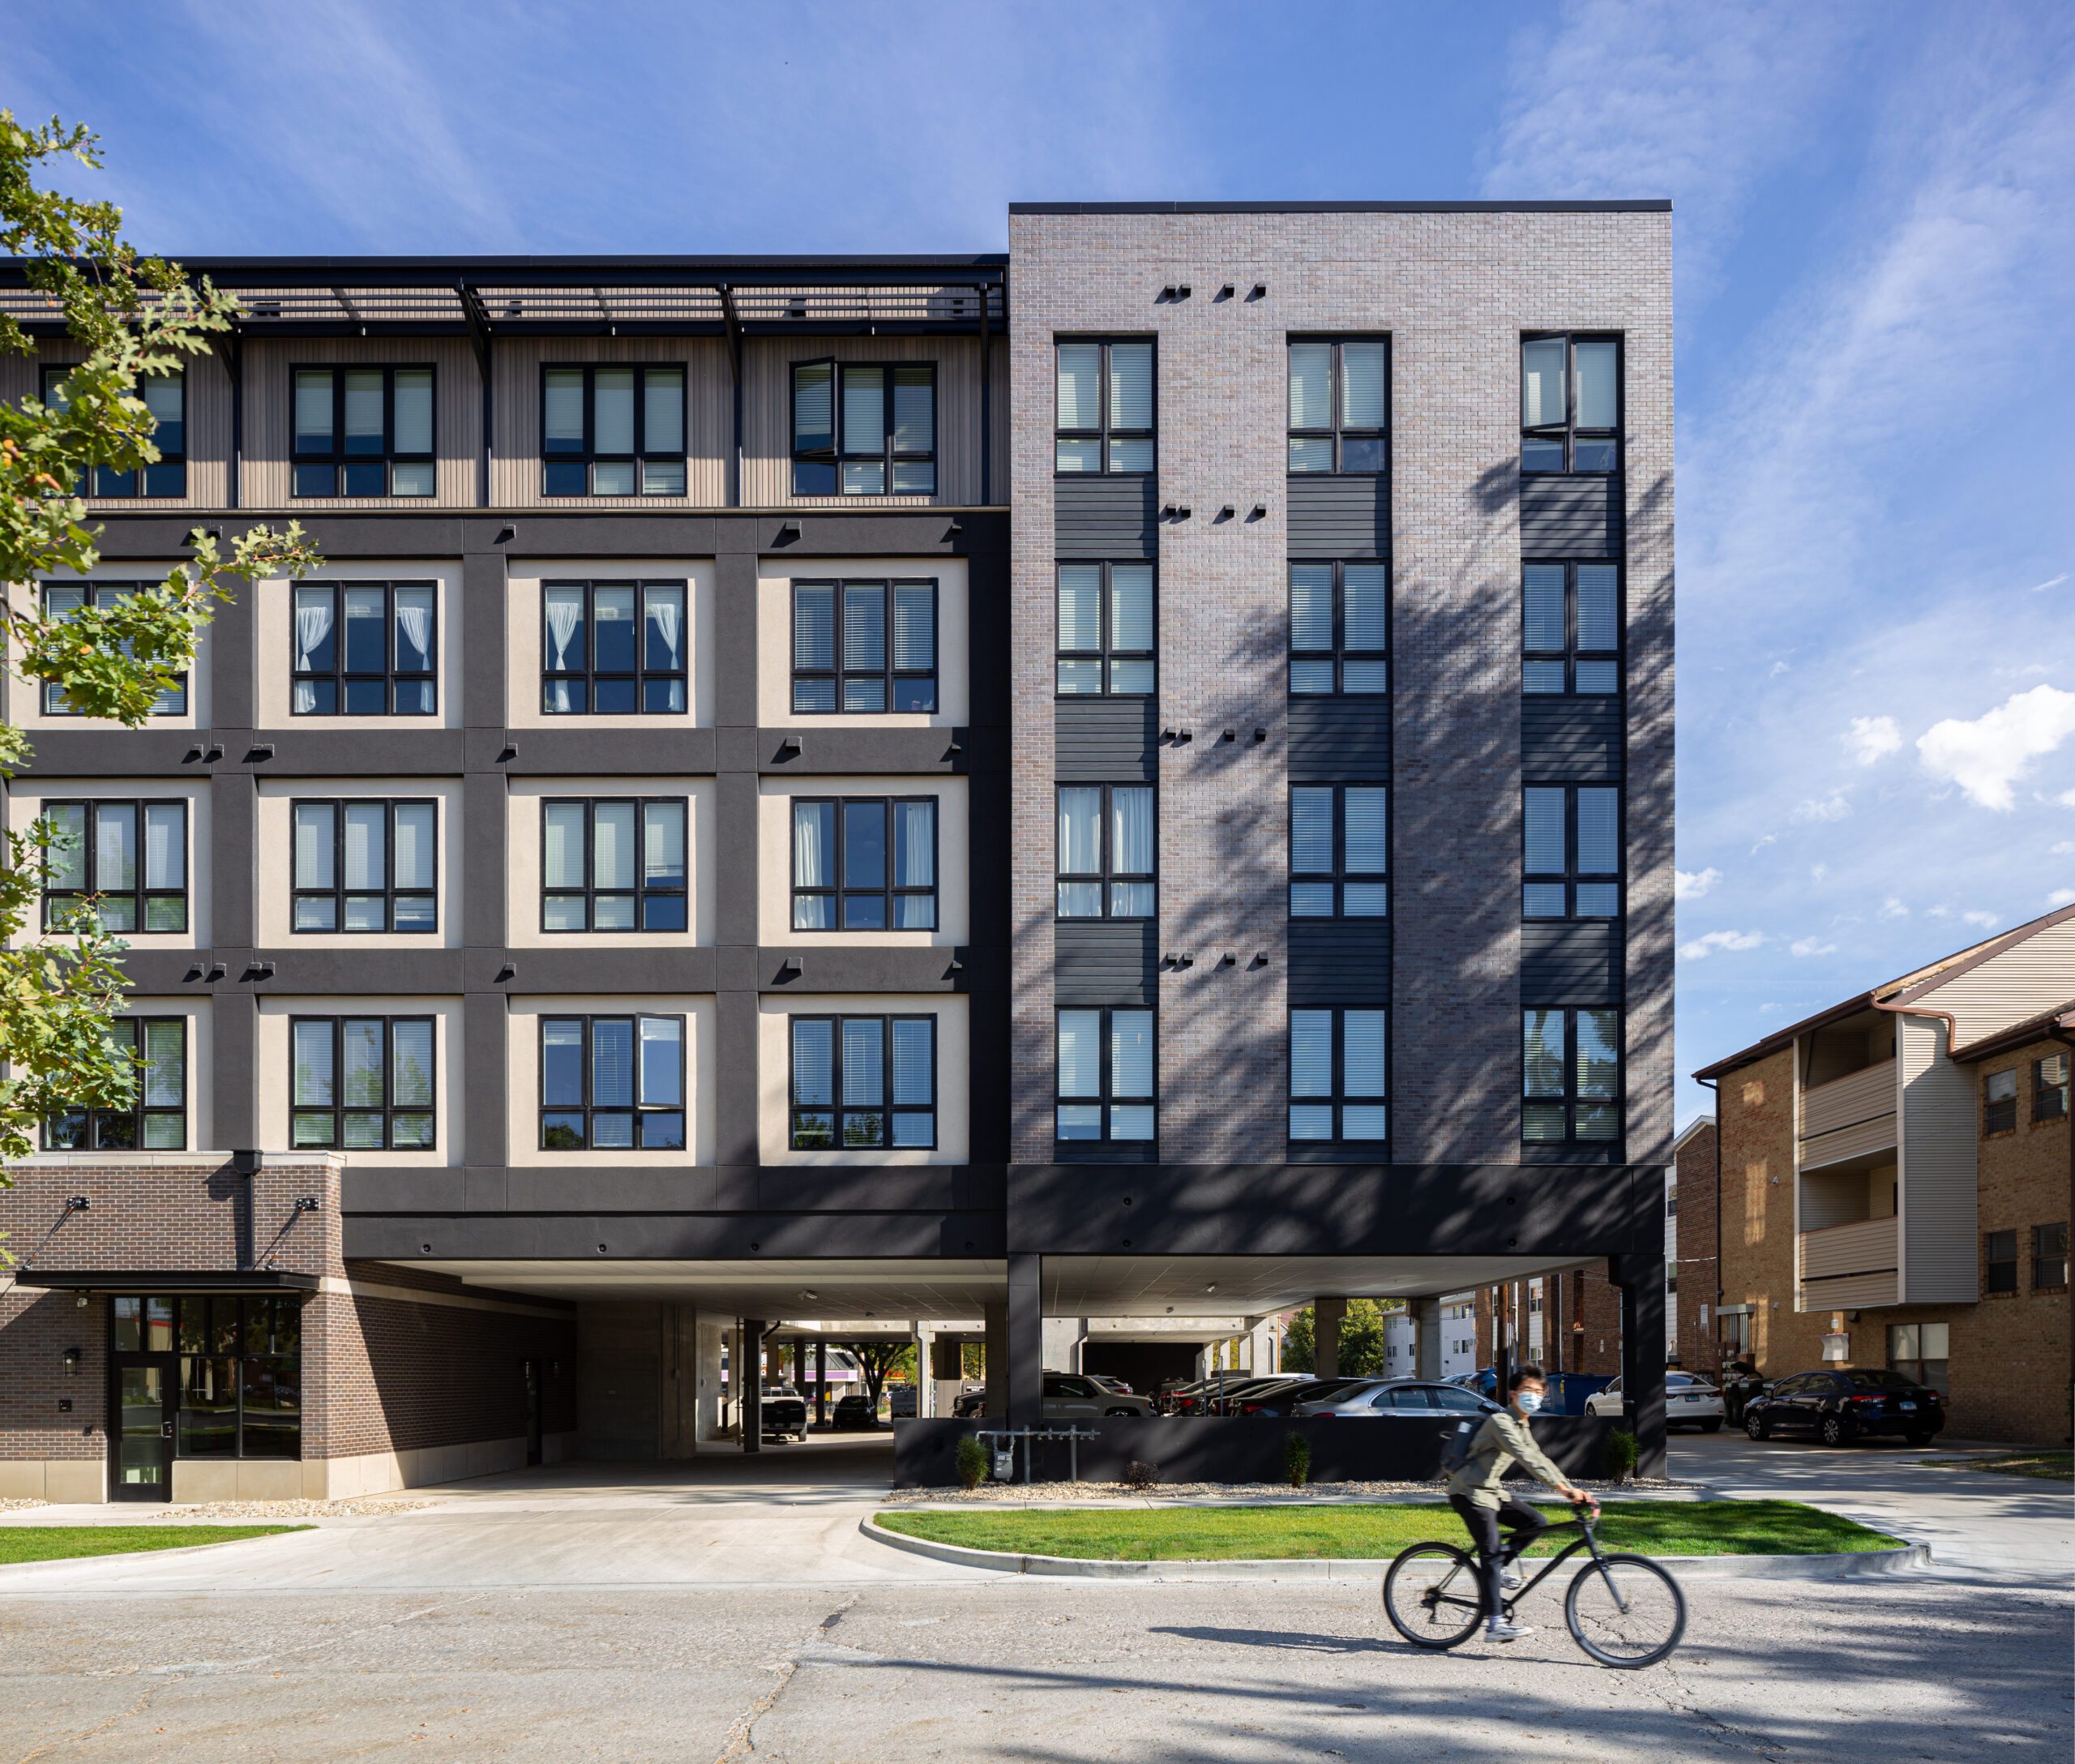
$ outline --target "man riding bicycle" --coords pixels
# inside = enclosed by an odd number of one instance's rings
[[[1502,1586],[1521,1585],[1523,1576],[1511,1571],[1511,1563],[1530,1546],[1548,1523],[1534,1508],[1504,1492],[1500,1479],[1515,1462],[1571,1502],[1598,1507],[1593,1496],[1568,1484],[1560,1469],[1534,1445],[1528,1420],[1541,1407],[1545,1386],[1541,1368],[1530,1364],[1514,1369],[1508,1380],[1509,1407],[1488,1416],[1473,1439],[1462,1466],[1452,1475],[1447,1486],[1450,1504],[1464,1520],[1478,1550],[1482,1599],[1487,1639],[1508,1642],[1532,1633],[1531,1627],[1510,1623],[1504,1616]],[[1503,1524],[1509,1535],[1503,1549],[1499,1532]]]

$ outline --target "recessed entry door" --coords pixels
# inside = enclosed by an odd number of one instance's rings
[[[117,1355],[113,1363],[114,1426],[111,1430],[110,1495],[113,1500],[169,1501],[170,1466],[173,1451],[177,1359],[170,1355]]]

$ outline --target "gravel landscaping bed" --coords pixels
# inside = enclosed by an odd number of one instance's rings
[[[158,1522],[234,1519],[307,1518],[363,1516],[405,1512],[434,1505],[429,1501],[393,1500],[384,1497],[356,1497],[342,1500],[229,1501],[189,1505],[163,1509],[150,1515],[151,1519]]]
[[[1056,1505],[1063,1501],[1231,1501],[1253,1503],[1276,1500],[1292,1501],[1367,1501],[1381,1498],[1440,1497],[1445,1484],[1435,1480],[1318,1482],[1298,1489],[1280,1483],[1161,1483],[1145,1489],[1119,1482],[1055,1481],[1028,1484],[985,1481],[970,1492],[958,1487],[899,1489],[885,1497],[888,1503],[992,1504],[1033,1502]],[[1638,1479],[1624,1484],[1581,1479],[1573,1486],[1606,1495],[1656,1494],[1701,1491],[1707,1485],[1688,1481]],[[1521,1490],[1538,1490],[1539,1485],[1522,1482]]]
[[[0,1499],[0,1513],[45,1507],[52,1504],[38,1497],[7,1497]]]

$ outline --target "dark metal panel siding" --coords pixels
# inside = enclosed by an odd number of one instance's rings
[[[1520,505],[1520,547],[1524,558],[1619,559],[1623,554],[1623,512],[1619,477],[1598,476],[1576,477],[1534,476],[1521,479]]]
[[[1157,552],[1154,483],[1150,477],[1091,475],[1062,477],[1055,482],[1055,555],[1060,559],[1154,557]]]
[[[1288,703],[1289,776],[1293,781],[1322,782],[1352,781],[1388,782],[1392,775],[1391,701],[1369,698],[1295,698]]]
[[[1390,549],[1388,478],[1309,474],[1287,479],[1287,546],[1292,558],[1367,559],[1387,557]]]
[[[1060,699],[1055,704],[1055,777],[1061,781],[1123,781],[1138,779],[1153,780],[1156,775],[1156,705],[1151,699],[1093,697]]]
[[[1521,935],[1521,994],[1523,1006],[1619,1005],[1623,1001],[1623,940],[1617,921],[1575,924],[1523,924]]]
[[[1521,718],[1522,775],[1527,781],[1588,783],[1620,781],[1624,769],[1622,704],[1620,700],[1528,696],[1523,699]]]
[[[1062,922],[1055,927],[1055,1000],[1059,1005],[1151,1004],[1157,1001],[1157,925],[1152,922]]]
[[[1289,923],[1287,995],[1290,1004],[1388,1004],[1391,998],[1392,962],[1391,927],[1388,919],[1345,920],[1293,919]]]

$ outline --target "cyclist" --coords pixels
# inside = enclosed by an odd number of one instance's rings
[[[1478,1549],[1487,1638],[1508,1642],[1532,1633],[1531,1627],[1509,1623],[1504,1615],[1501,1587],[1522,1585],[1525,1576],[1511,1570],[1511,1565],[1534,1540],[1547,1523],[1534,1508],[1503,1492],[1500,1479],[1515,1462],[1572,1503],[1598,1505],[1590,1495],[1569,1484],[1559,1468],[1534,1445],[1528,1419],[1540,1409],[1545,1389],[1542,1372],[1535,1364],[1524,1364],[1513,1370],[1508,1380],[1509,1407],[1488,1416],[1471,1441],[1464,1465],[1452,1474],[1447,1486],[1450,1503],[1466,1524]],[[1499,1533],[1503,1524],[1509,1535],[1503,1550]]]

